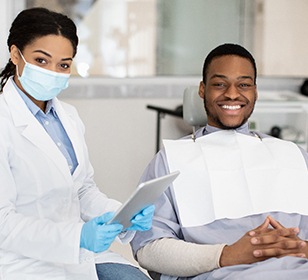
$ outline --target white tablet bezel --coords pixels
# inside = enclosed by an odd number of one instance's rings
[[[130,220],[138,213],[143,209],[149,206],[155,202],[155,201],[167,188],[176,178],[180,173],[178,170],[167,175],[160,177],[144,182],[140,184],[129,198],[116,212],[114,216],[107,224],[118,223],[122,224],[124,230],[132,225],[131,224]]]

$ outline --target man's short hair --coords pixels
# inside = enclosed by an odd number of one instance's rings
[[[254,71],[254,82],[256,85],[257,70],[255,60],[251,53],[246,49],[238,44],[227,43],[225,44],[220,45],[212,50],[206,57],[204,62],[202,76],[203,74],[203,82],[206,83],[206,77],[208,70],[209,65],[212,61],[215,58],[227,55],[234,55],[242,57],[248,59],[251,63],[253,67]]]

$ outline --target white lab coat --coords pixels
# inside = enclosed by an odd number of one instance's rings
[[[107,197],[99,191],[93,180],[93,170],[88,157],[88,153],[84,137],[84,127],[74,107],[55,99],[55,108],[67,133],[70,138],[78,160],[78,166],[72,176],[65,158],[41,125],[31,113],[17,91],[11,79],[6,84],[0,98],[0,279],[11,280],[69,280],[88,280],[97,279],[95,267],[95,262],[127,262],[119,256],[108,251],[101,254],[94,254],[86,250],[79,248],[81,227],[83,223],[81,218],[86,221],[107,211],[113,211],[119,207],[120,203]]]

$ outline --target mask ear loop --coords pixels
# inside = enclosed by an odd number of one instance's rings
[[[27,63],[27,62],[24,57],[21,51],[18,49],[18,51],[24,62]]]
[[[22,53],[19,49],[18,47],[18,51],[25,64],[27,64],[27,62],[24,57]],[[17,65],[16,63],[16,68],[18,79],[21,78],[21,75],[19,75],[18,63]]]

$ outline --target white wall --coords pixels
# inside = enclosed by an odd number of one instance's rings
[[[92,162],[96,171],[96,180],[101,189],[110,195],[123,201],[136,186],[142,171],[146,164],[154,156],[155,142],[156,113],[145,108],[147,104],[152,104],[162,106],[173,109],[182,101],[175,99],[168,100],[162,99],[94,99],[63,99],[67,102],[76,106],[86,126],[86,135]],[[166,126],[172,122],[171,117],[167,117],[162,122],[162,129],[166,130]],[[171,126],[163,135],[176,133],[176,127]]]

